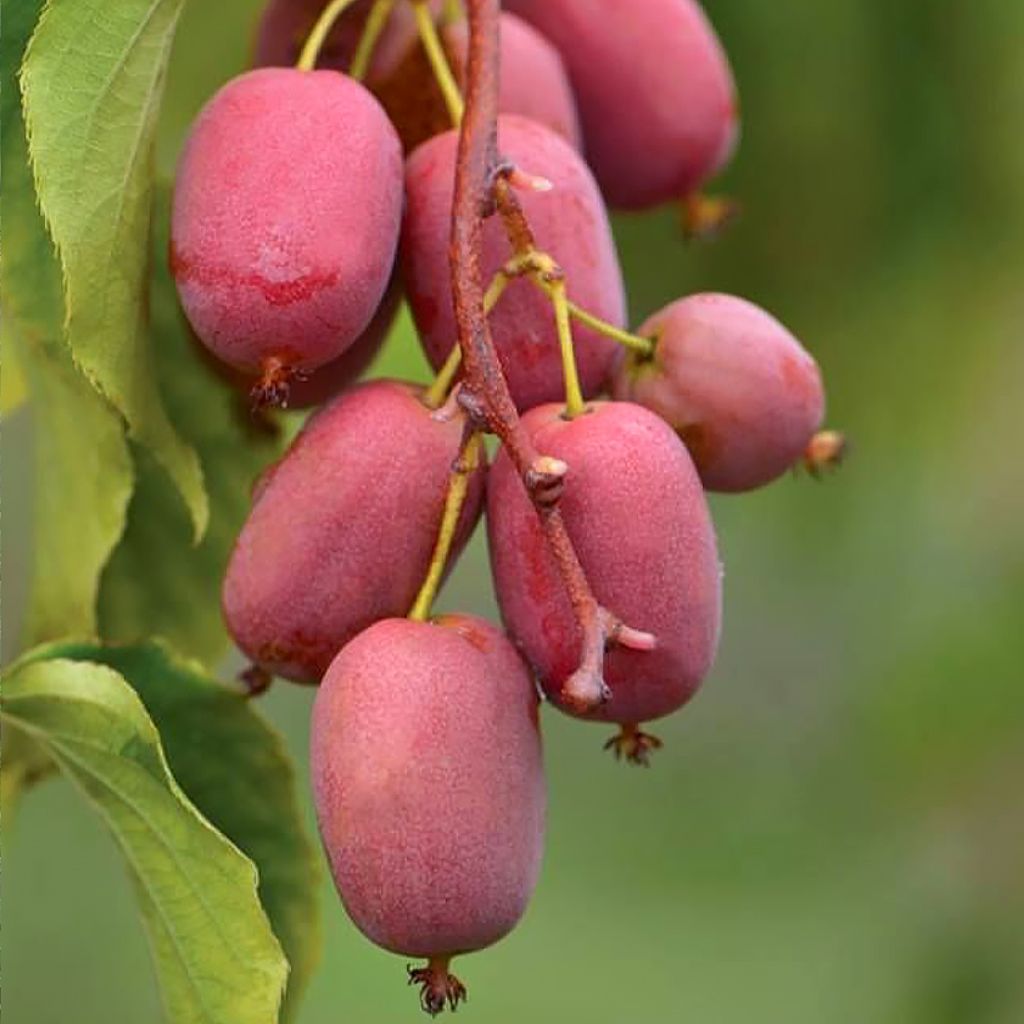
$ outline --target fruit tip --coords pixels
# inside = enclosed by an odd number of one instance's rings
[[[444,1011],[446,1004],[451,1012],[455,1012],[459,1004],[467,1001],[468,997],[466,988],[456,976],[448,972],[449,957],[443,958],[431,958],[425,967],[417,968],[407,965],[408,984],[420,986],[419,998],[422,1010],[433,1017]]]

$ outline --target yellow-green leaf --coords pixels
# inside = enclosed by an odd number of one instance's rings
[[[24,374],[16,353],[11,349],[4,347],[2,351],[3,367],[0,376],[0,416],[5,417],[20,408],[27,396],[27,387]]]
[[[63,276],[66,339],[76,363],[99,391],[123,415],[133,439],[153,452],[185,500],[197,539],[205,529],[208,507],[197,453],[181,440],[166,413],[157,384],[147,324],[147,294],[153,147],[169,52],[184,0],[126,0],[102,4],[80,0],[49,0],[32,36],[20,74],[31,161],[40,206],[59,255]]]
[[[136,448],[137,486],[129,510],[127,530],[103,577],[100,600],[100,628],[105,641],[132,642],[157,634],[170,640],[176,648],[211,664],[224,653],[228,642],[220,610],[221,583],[231,547],[249,510],[251,486],[256,476],[283,448],[284,432],[261,426],[250,414],[244,395],[215,374],[180,310],[174,285],[163,257],[168,245],[170,196],[168,187],[158,187],[154,218],[154,267],[151,295],[153,340],[162,388],[170,414],[180,426],[181,433],[202,457],[210,504],[209,526],[202,543],[193,546],[190,525],[162,472],[144,450]]]
[[[159,735],[140,698],[119,673],[104,665],[60,658],[21,662],[4,682],[0,711],[6,725],[26,732],[39,743],[104,819],[123,853],[136,886],[151,943],[168,1018],[175,1024],[271,1024],[276,1021],[287,974],[286,962],[258,900],[256,870],[251,862],[204,818],[179,787],[169,770]]]
[[[39,212],[29,166],[16,80],[19,63],[42,6],[42,0],[28,0],[4,7],[0,49],[0,115],[2,122],[0,217],[3,227],[3,245],[0,257],[0,298],[3,304],[3,348],[5,358],[15,344],[32,393],[36,435],[33,576],[26,632],[29,643],[71,635],[90,635],[96,632],[95,610],[100,573],[123,530],[132,483],[132,468],[120,417],[77,371],[62,339],[63,304],[56,255]]]
[[[174,778],[203,815],[254,862],[259,872],[259,896],[291,965],[283,1021],[293,1009],[320,959],[322,939],[318,888],[321,880],[321,856],[309,838],[297,798],[295,773],[282,739],[242,695],[212,680],[200,665],[175,655],[168,645],[151,643],[129,647],[101,647],[85,644],[62,644],[43,649],[38,656],[77,659],[104,664],[120,673],[138,693],[157,728]]]

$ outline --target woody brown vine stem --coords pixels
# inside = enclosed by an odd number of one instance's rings
[[[618,643],[644,649],[653,646],[654,638],[627,628],[596,601],[557,508],[567,467],[557,460],[538,455],[520,421],[496,353],[485,312],[481,260],[483,222],[500,204],[504,220],[515,223],[520,240],[532,239],[522,213],[509,188],[497,148],[497,108],[499,61],[499,0],[468,0],[469,39],[465,77],[464,111],[459,132],[449,255],[457,335],[464,367],[459,401],[477,423],[497,434],[516,467],[533,502],[570,599],[582,637],[580,665],[564,686],[564,698],[582,710],[593,708],[609,696],[602,676],[605,643]]]

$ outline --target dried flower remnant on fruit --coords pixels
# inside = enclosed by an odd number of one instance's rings
[[[629,623],[628,628],[607,622],[603,677],[611,696],[597,706],[579,707],[569,686],[580,658],[580,639],[575,620],[534,511],[505,453],[499,453],[489,479],[487,525],[492,568],[503,620],[535,668],[544,691],[556,708],[590,720],[633,725],[669,714],[690,700],[710,668],[718,642],[720,614],[720,570],[714,533],[704,494],[689,454],[669,426],[651,412],[630,403],[593,402],[590,414],[566,421],[559,405],[537,407],[522,418],[535,446],[570,466],[559,510],[597,602]]]
[[[245,669],[239,673],[238,678],[243,687],[244,695],[248,698],[258,697],[268,691],[273,682],[273,675],[265,669],[252,663]]]
[[[454,1013],[460,1004],[468,999],[466,988],[455,975],[448,972],[448,959],[438,958],[430,961],[426,967],[419,968],[407,967],[409,986],[419,986],[420,1005],[424,1012],[436,1017],[446,1006]]]
[[[680,220],[684,236],[688,241],[709,241],[717,237],[739,218],[741,211],[741,204],[732,197],[694,192],[684,198],[680,206]]]
[[[267,408],[287,408],[293,379],[297,376],[289,366],[278,356],[268,356],[263,360],[260,378],[252,387],[250,391],[251,408],[254,413]]]
[[[612,383],[615,398],[641,404],[668,422],[684,441],[708,491],[738,492],[760,487],[780,477],[798,461],[824,417],[825,396],[820,371],[814,359],[782,323],[752,302],[723,293],[701,293],[674,301],[648,318],[637,333],[657,339],[652,359],[631,355]]]
[[[651,754],[662,747],[663,743],[658,737],[640,730],[636,724],[627,723],[620,726],[620,731],[605,742],[603,749],[611,751],[616,760],[624,760],[630,764],[649,768]]]
[[[402,209],[401,149],[397,135],[377,101],[358,83],[334,72],[265,67],[233,78],[208,102],[190,130],[177,171],[172,212],[171,268],[184,311],[200,340],[218,359],[259,380],[252,397],[260,405],[287,402],[290,381],[337,359],[359,340],[380,306],[392,272]]]
[[[824,430],[818,432],[812,437],[803,454],[803,465],[812,477],[820,480],[826,471],[838,469],[843,462],[848,452],[848,442],[844,434],[835,430]]]
[[[420,987],[422,1008],[433,1014],[465,999],[465,987],[449,971],[450,958],[495,944],[517,924],[537,883],[542,853],[546,798],[537,715],[538,697],[525,662],[498,627],[470,615],[446,615],[431,623],[389,618],[366,629],[340,651],[323,680],[313,708],[310,756],[317,819],[337,890],[352,921],[374,943],[395,953],[428,961],[410,973],[409,982]]]

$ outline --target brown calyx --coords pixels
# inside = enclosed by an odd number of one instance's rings
[[[826,471],[837,469],[842,463],[848,451],[848,441],[844,434],[835,430],[822,430],[813,435],[804,452],[802,459],[805,468],[812,477],[820,479]]]
[[[689,194],[682,199],[680,206],[680,220],[684,237],[689,241],[707,241],[717,237],[738,218],[741,212],[741,207],[738,201],[728,196],[710,195],[698,191]]]
[[[449,957],[430,958],[426,967],[417,968],[407,967],[408,985],[418,985],[421,1009],[433,1017],[444,1011],[446,1005],[454,1013],[460,1002],[467,1001],[467,990],[459,979],[448,971]]]
[[[268,356],[262,362],[260,378],[249,391],[253,411],[257,412],[269,408],[282,408],[287,406],[291,382],[296,376],[295,371],[278,356]]]
[[[662,741],[655,736],[641,731],[636,723],[625,723],[620,726],[620,732],[612,737],[603,745],[603,749],[612,751],[617,760],[625,760],[630,764],[649,767],[651,754],[663,746]]]
[[[248,698],[258,697],[267,691],[273,682],[273,676],[269,671],[257,664],[251,664],[246,669],[239,673],[238,678],[244,688],[244,695]]]

